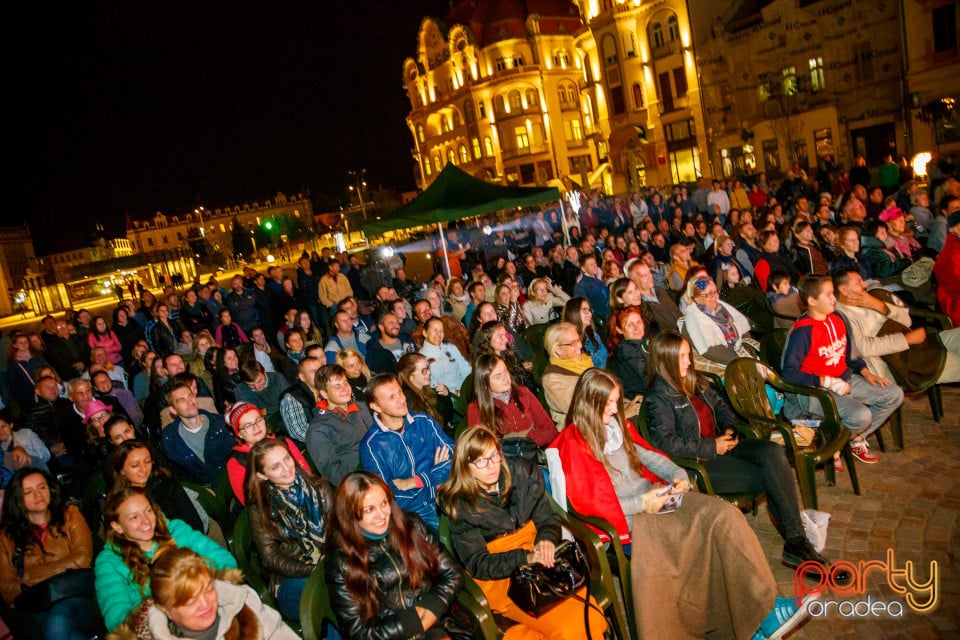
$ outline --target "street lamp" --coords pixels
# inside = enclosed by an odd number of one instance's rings
[[[205,231],[203,225],[203,219],[202,215],[205,207],[201,206],[193,211],[199,216],[200,231],[201,237],[205,237]]]
[[[354,183],[348,187],[351,192],[355,191],[357,194],[362,213],[362,217],[365,222],[366,216],[366,204],[363,197],[363,191],[367,188],[367,183],[365,180],[366,169],[361,169],[359,172],[355,171],[347,171],[348,175],[353,179]]]

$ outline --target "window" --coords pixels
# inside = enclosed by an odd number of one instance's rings
[[[177,231],[177,237],[178,241],[183,241],[183,236],[182,232]]]
[[[651,25],[650,41],[651,39],[654,49],[658,49],[663,47],[665,43],[663,28],[663,26],[660,22],[656,22]]]
[[[148,237],[147,240],[147,245],[151,247],[154,246],[154,241],[152,237]]]
[[[442,167],[441,165],[441,161],[439,156],[435,155],[433,159],[433,162],[435,169],[438,173],[440,172]]]
[[[453,149],[448,149],[447,152],[447,159],[448,163],[456,165],[456,156]]]
[[[932,10],[932,16],[934,40],[934,53],[940,53],[954,51],[958,48],[957,33],[956,11],[957,5],[953,2],[943,6]]]
[[[510,92],[509,96],[510,110],[511,113],[517,113],[522,112],[522,101],[521,96],[519,91],[515,90]]]
[[[603,54],[606,65],[612,65],[618,63],[618,55],[616,41],[613,36],[608,34],[603,38],[602,42]]]
[[[443,133],[447,133],[451,130],[449,122],[446,116],[441,116],[441,128]]]
[[[806,140],[805,139],[801,139],[793,142],[795,160],[799,163],[802,168],[809,168],[809,163]]]
[[[425,141],[425,134],[423,125],[418,125],[417,128],[417,135],[418,139],[421,143]]]
[[[874,80],[873,60],[873,53],[871,44],[867,42],[855,46],[854,50],[857,66],[858,76],[857,80],[860,82],[868,82]]]
[[[569,55],[566,50],[560,49],[562,50],[556,50],[553,55],[553,61],[556,66],[564,67],[564,68],[570,65]]]
[[[526,126],[521,125],[514,128],[517,150],[529,150],[530,146],[530,142],[528,132]]]
[[[522,55],[517,54],[513,56],[512,60],[513,66],[515,68],[524,66],[524,60]]]
[[[631,32],[624,34],[623,38],[624,40],[624,44],[625,54],[627,58],[632,58],[636,56],[635,35]]]
[[[811,58],[808,62],[810,74],[810,87],[812,92],[816,93],[824,89],[825,87],[824,65],[822,56],[815,58]]]
[[[484,119],[486,118],[485,111],[485,105],[484,101],[480,100],[482,101],[478,101],[478,110],[479,118]]]
[[[669,41],[672,43],[679,40],[679,33],[678,20],[676,15],[671,15],[667,21],[667,29]]]
[[[525,96],[528,109],[539,109],[539,101],[537,97],[537,92],[533,89],[527,89]]]
[[[459,112],[455,111],[453,113],[453,125],[454,127],[458,127],[462,125],[462,123]]]
[[[220,231],[221,233],[225,233],[225,226],[222,222],[219,226]]]
[[[494,100],[494,110],[497,115],[502,117],[506,113],[504,96],[500,95],[497,95]]]
[[[781,69],[783,95],[790,96],[796,95],[799,91],[799,85],[795,67],[785,67]]]
[[[485,153],[487,157],[492,157],[494,154],[491,138],[487,135],[484,139],[484,147]]]
[[[635,109],[640,109],[644,107],[642,88],[640,83],[634,83],[632,86],[634,105]]]
[[[463,103],[464,120],[468,123],[473,123],[475,120],[475,114],[472,100],[468,100]]]
[[[165,233],[163,236],[162,234],[161,240],[163,244],[169,244],[168,237]]]
[[[475,159],[480,159],[482,155],[481,145],[479,139],[475,137],[472,141],[473,154]]]
[[[427,176],[431,176],[432,174],[432,167],[430,162],[429,159],[424,163],[425,172]]]
[[[459,148],[460,161],[463,163],[469,162],[469,157],[467,148],[465,145],[461,145]]]
[[[578,119],[564,120],[565,138],[567,142],[581,142],[583,139],[583,134],[580,120]]]
[[[497,71],[501,71],[505,70],[508,66],[508,60],[503,57],[498,57],[495,62],[495,66]]]
[[[778,142],[775,138],[761,141],[764,166],[767,172],[772,176],[777,176],[781,173],[780,156],[779,158]]]
[[[827,128],[814,130],[814,135],[815,149],[817,157],[820,158],[827,154],[835,155],[834,146],[831,129]]]
[[[685,70],[685,68],[681,67],[673,70],[674,84],[677,97],[681,97],[686,95],[688,90],[687,80]]]
[[[760,102],[764,102],[768,100],[773,96],[775,89],[775,85],[768,74],[764,73],[759,76],[760,83],[758,87],[758,95]]]

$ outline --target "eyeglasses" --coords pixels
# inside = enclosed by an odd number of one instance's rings
[[[501,452],[497,451],[489,456],[477,458],[469,462],[480,470],[487,468],[491,464],[498,465],[502,460]]]
[[[424,376],[429,375],[430,371],[430,366],[428,365],[426,366],[420,370],[420,374]]]
[[[705,298],[714,298],[718,296],[718,293],[715,289],[714,291],[701,293],[698,297]]]
[[[237,431],[244,431],[252,429],[257,426],[262,427],[266,425],[265,419],[263,417],[259,417],[254,421],[246,425],[240,426]]]
[[[558,343],[558,346],[565,347],[582,346],[583,343],[581,339],[576,339],[576,340],[569,342],[562,343]]]

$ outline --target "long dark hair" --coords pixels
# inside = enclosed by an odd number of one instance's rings
[[[427,385],[419,389],[411,383],[411,376],[424,365],[419,365],[421,358],[426,365],[426,357],[417,352],[405,353],[397,363],[398,369],[397,378],[406,397],[409,411],[429,414],[439,425],[444,425],[445,421],[437,409],[437,392]]]
[[[472,399],[477,402],[481,424],[502,433],[503,422],[505,418],[503,409],[498,407],[489,386],[489,379],[492,372],[499,362],[507,363],[501,358],[491,353],[484,353],[475,359],[474,368],[474,383],[472,389]],[[509,402],[513,403],[521,413],[525,413],[526,409],[519,397],[519,389],[515,379],[511,376],[511,385]]]
[[[48,530],[55,530],[62,536],[65,519],[65,506],[62,501],[60,484],[48,471],[36,468],[25,468],[16,471],[7,484],[0,523],[0,530],[12,539],[17,548],[23,548],[32,543],[43,549],[41,536],[42,530],[29,521],[24,501],[22,484],[26,477],[36,474],[43,476],[49,489],[50,499],[48,510],[50,514]]]
[[[497,354],[491,343],[492,334],[498,328],[503,328],[507,331],[506,326],[501,320],[485,322],[476,334],[476,336],[473,356],[475,361],[483,354],[488,354],[496,356],[504,360],[515,382],[523,379],[524,368],[517,353],[509,343],[506,349],[502,352]]]
[[[473,476],[470,471],[470,463],[483,455],[486,450],[493,446],[500,452],[500,439],[489,427],[481,425],[468,428],[457,440],[453,454],[449,479],[437,489],[437,502],[443,512],[452,520],[458,521],[458,508],[465,506],[476,509],[480,496],[486,495],[486,491]],[[505,503],[513,488],[512,480],[508,465],[501,452],[501,470],[499,485],[501,501]]]
[[[358,471],[344,477],[338,488],[330,521],[330,534],[327,540],[328,555],[345,557],[347,565],[345,584],[348,592],[358,604],[361,619],[367,621],[378,614],[378,586],[370,569],[370,558],[366,539],[360,526],[364,497],[373,487],[381,487],[390,503],[391,513],[387,539],[391,548],[401,556],[400,566],[406,570],[410,588],[418,588],[426,577],[434,578],[439,570],[439,552],[420,528],[414,526],[407,516],[396,503],[391,489],[380,477],[370,472]]]
[[[274,448],[280,448],[289,453],[289,448],[284,441],[271,437],[266,437],[253,445],[247,455],[247,469],[244,487],[246,503],[251,518],[255,518],[260,528],[275,535],[281,534],[276,519],[272,517],[272,506],[273,498],[268,487],[270,481],[261,479],[256,475],[263,472],[263,460],[267,453]],[[323,484],[323,479],[311,477],[305,474],[299,464],[294,460],[295,473],[299,477],[318,486]],[[321,513],[324,507],[330,506],[320,504]],[[255,505],[254,509],[248,508]]]
[[[115,531],[110,525],[118,520],[120,507],[129,499],[138,495],[143,496],[149,503],[156,520],[153,540],[159,544],[154,554],[155,558],[166,549],[176,547],[168,528],[167,522],[160,508],[147,494],[143,489],[134,487],[124,487],[108,494],[102,508],[104,529],[107,543],[114,545],[118,550],[125,565],[130,568],[132,576],[143,594],[149,579],[149,568],[150,564],[140,546]]]
[[[651,342],[647,373],[647,383],[648,389],[658,376],[663,378],[672,389],[692,398],[705,384],[700,379],[693,366],[692,360],[685,377],[680,375],[679,364],[679,354],[682,344],[688,341],[680,334],[673,330],[661,332]]]
[[[585,344],[588,338],[592,343],[590,346],[592,351],[593,345],[597,345],[601,342],[593,323],[588,324],[584,324],[581,312],[582,306],[585,303],[590,304],[585,297],[571,297],[565,304],[563,309],[562,320],[575,326]],[[588,345],[584,344],[585,350]]]
[[[599,368],[591,368],[584,372],[577,381],[566,417],[567,428],[576,428],[589,447],[594,458],[603,464],[609,473],[614,470],[608,465],[604,450],[606,443],[606,425],[602,423],[602,416],[611,393],[615,390],[619,390],[617,413],[614,418],[622,432],[625,451],[631,467],[638,475],[642,474],[643,466],[632,440],[627,431],[623,405],[623,387],[615,374]]]
[[[158,454],[150,443],[136,439],[132,439],[123,442],[115,448],[111,458],[111,465],[107,468],[108,476],[105,480],[108,488],[115,490],[131,486],[127,478],[121,473],[127,458],[135,449],[145,449],[150,453],[152,465],[151,471],[147,483],[149,484],[161,476],[170,476],[169,472],[160,466]]]

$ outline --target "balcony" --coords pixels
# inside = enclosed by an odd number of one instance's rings
[[[659,59],[681,52],[682,48],[681,42],[678,39],[673,41],[669,41],[658,47],[651,48],[651,57],[654,59]]]
[[[503,159],[510,159],[528,155],[532,155],[549,152],[546,144],[534,145],[516,149],[502,149],[502,155]]]

